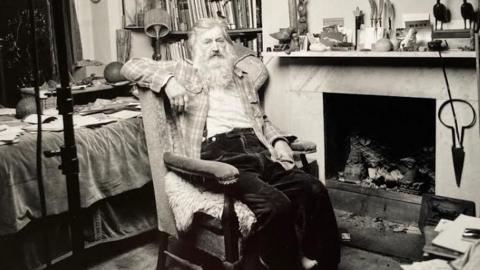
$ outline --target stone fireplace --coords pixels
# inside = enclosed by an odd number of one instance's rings
[[[320,178],[323,182],[337,173],[331,168],[340,166],[337,161],[328,160],[347,158],[341,152],[335,156],[336,150],[328,142],[333,135],[329,128],[338,124],[329,122],[328,113],[340,109],[338,104],[334,106],[327,105],[334,95],[353,96],[349,102],[358,102],[365,97],[400,98],[412,101],[424,102],[419,111],[410,116],[413,126],[407,126],[406,129],[415,129],[419,126],[425,127],[420,131],[407,134],[413,142],[428,140],[433,141],[434,157],[435,194],[474,201],[479,208],[480,200],[480,165],[480,141],[478,121],[473,128],[466,131],[464,142],[466,154],[461,187],[456,187],[451,151],[452,144],[450,131],[441,124],[436,116],[441,105],[448,97],[442,73],[438,59],[412,58],[377,58],[361,57],[357,58],[339,57],[310,57],[306,56],[294,57],[283,54],[271,54],[265,53],[264,60],[270,73],[270,80],[265,93],[265,110],[270,119],[280,128],[294,133],[298,136],[316,143],[318,151],[313,157],[318,161]],[[447,70],[453,97],[466,100],[472,104],[474,108],[478,108],[478,99],[474,58],[447,59]],[[459,119],[472,117],[460,115]],[[368,123],[375,120],[362,119]],[[420,199],[411,199],[418,204]],[[396,126],[389,126],[387,132]],[[409,105],[402,106],[408,111]],[[421,124],[421,120],[429,122]],[[421,110],[429,108],[426,112]],[[428,118],[423,119],[428,114]]]

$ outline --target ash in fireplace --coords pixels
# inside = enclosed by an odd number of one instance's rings
[[[423,146],[416,152],[403,157],[396,157],[390,153],[394,152],[388,147],[366,136],[353,135],[349,137],[350,145],[350,151],[343,172],[339,172],[338,180],[357,184],[366,187],[396,191],[420,195],[424,193],[434,193],[435,186],[434,163],[434,147]]]

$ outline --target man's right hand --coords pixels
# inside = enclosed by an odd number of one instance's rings
[[[176,79],[177,78],[173,77],[171,78],[170,78],[165,86],[165,92],[167,96],[169,99],[171,105],[174,110],[180,113],[186,111],[189,100],[188,92],[186,90]]]

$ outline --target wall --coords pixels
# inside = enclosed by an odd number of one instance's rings
[[[122,29],[122,8],[120,0],[103,0],[96,4],[85,0],[75,0],[80,28],[84,59],[94,59],[102,62],[106,64],[112,61],[116,61],[116,38],[115,29]],[[131,57],[151,57],[154,52],[150,43],[150,39],[145,36],[142,31],[132,32],[132,40]]]
[[[324,18],[344,18],[345,27],[352,29],[354,28],[354,17],[353,12],[357,6],[362,10],[365,15],[365,21],[369,26],[370,10],[370,6],[368,0],[311,0],[307,2],[308,18],[308,23],[310,32],[317,33],[321,32]],[[269,47],[278,42],[272,38],[267,34],[276,32],[281,28],[289,26],[288,15],[288,0],[262,0],[263,27],[264,31],[264,48]],[[396,27],[404,27],[402,24],[402,14],[411,13],[430,13],[431,21],[434,22],[433,11],[433,6],[436,0],[391,0],[395,7],[396,11],[396,16],[395,23]],[[444,29],[454,29],[463,28],[463,21],[460,14],[460,6],[464,0],[443,0],[443,2],[451,12],[452,21],[448,24],[444,24]],[[475,7],[477,6],[477,1],[469,0]]]
[[[116,60],[116,38],[115,29],[122,29],[122,12],[121,1],[117,0],[103,0],[98,3],[92,3],[91,1],[79,0],[75,0],[80,28],[81,39],[82,41],[83,55],[85,59],[89,59],[101,61],[105,64]]]

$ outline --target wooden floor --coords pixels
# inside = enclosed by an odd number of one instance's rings
[[[100,260],[90,262],[88,269],[91,270],[130,269],[140,270],[155,269],[156,265],[157,253],[158,248],[156,244],[152,242],[148,242],[132,249],[126,250],[117,254],[109,256]],[[356,248],[344,246],[342,249],[342,261],[338,270],[401,270],[400,264],[397,260],[390,257],[384,256],[374,253],[361,250]],[[171,267],[170,270],[177,270],[183,269],[178,267]],[[204,269],[208,270],[212,269]]]

